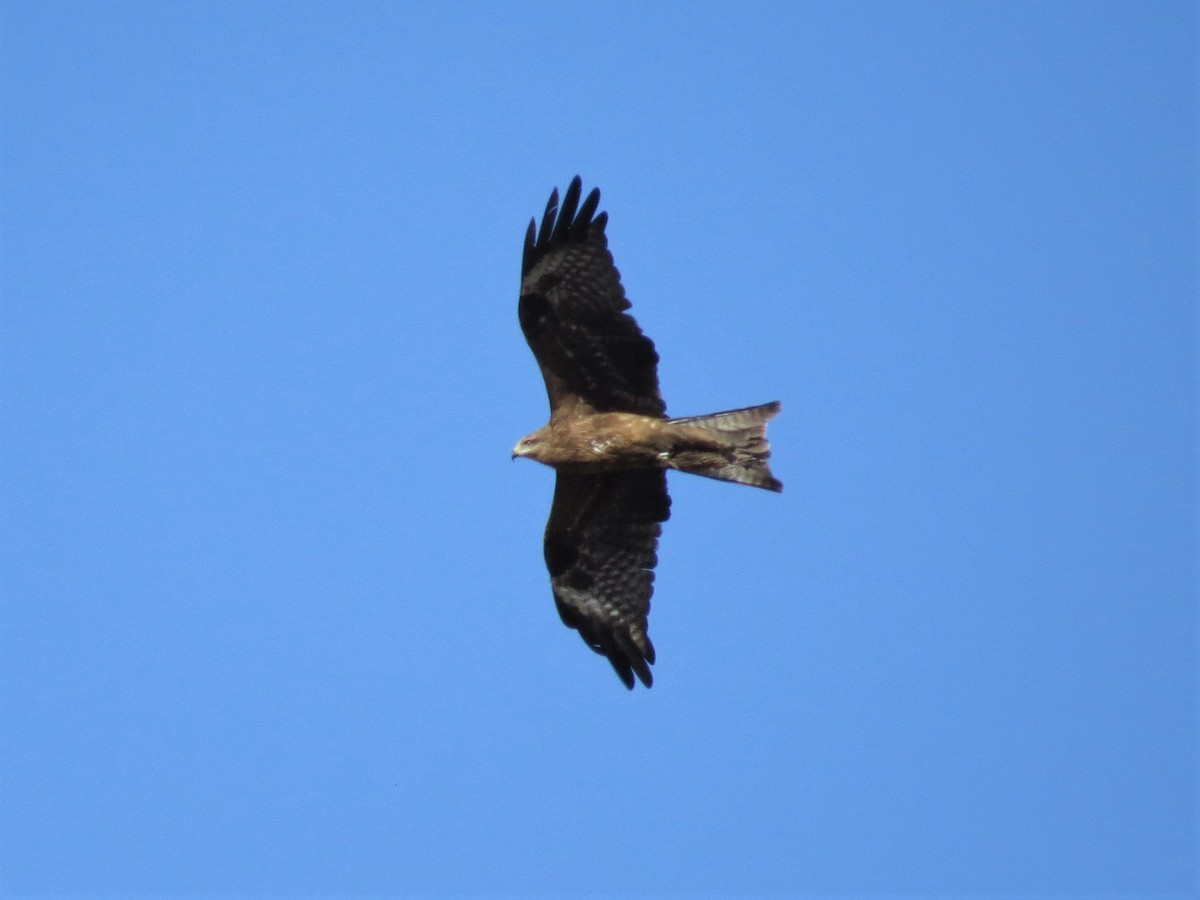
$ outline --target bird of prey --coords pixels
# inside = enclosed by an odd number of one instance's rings
[[[766,424],[781,408],[778,402],[701,416],[668,419],[657,379],[658,353],[633,318],[606,240],[607,212],[597,213],[601,192],[594,188],[581,203],[582,183],[577,175],[560,202],[557,188],[550,195],[540,226],[531,219],[525,238],[518,314],[521,327],[542,372],[550,402],[550,423],[517,442],[512,456],[534,459],[556,469],[556,487],[544,538],[544,555],[558,612],[566,625],[577,630],[587,645],[607,658],[627,688],[634,688],[634,675],[650,688],[655,652],[647,631],[661,523],[670,517],[666,470],[672,469],[779,492],[783,486],[770,472]]]

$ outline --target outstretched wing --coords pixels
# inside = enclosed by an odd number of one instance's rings
[[[607,657],[626,687],[634,688],[634,673],[647,688],[653,683],[649,666],[655,661],[655,651],[647,633],[658,537],[661,533],[661,523],[669,518],[669,500],[665,470],[639,470],[598,475],[558,474],[552,508],[545,535],[545,557],[559,614],[566,625],[579,631],[584,641],[596,652]]]
[[[557,188],[551,195],[538,231],[536,220],[531,221],[525,239],[519,312],[520,325],[544,375],[552,414],[571,411],[581,403],[599,412],[619,411],[661,416],[666,412],[657,381],[658,353],[633,318],[625,312],[632,305],[626,298],[606,240],[607,213],[596,214],[600,197],[599,189],[592,189],[580,207],[581,181],[578,175],[570,184],[560,208]]]

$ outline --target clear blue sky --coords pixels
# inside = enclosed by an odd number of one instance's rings
[[[1197,12],[1193,4],[1078,2],[685,4],[5,3],[0,7],[2,95],[0,726],[0,892],[6,896],[375,894],[925,896],[937,894],[1191,896],[1196,875]],[[554,474],[508,453],[547,413],[542,384],[515,317],[524,226],[574,173],[602,188],[611,244],[639,321],[661,350],[663,394],[677,416],[782,399],[772,432],[782,496],[675,475],[650,628],[659,653],[654,690],[631,692],[557,620],[540,551]]]

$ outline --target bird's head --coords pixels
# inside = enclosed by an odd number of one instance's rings
[[[520,457],[535,459],[539,459],[539,452],[542,446],[542,434],[540,430],[522,438],[513,449],[512,456],[513,460]]]

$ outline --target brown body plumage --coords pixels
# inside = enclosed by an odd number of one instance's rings
[[[600,192],[595,188],[581,203],[581,181],[574,178],[560,206],[557,190],[552,193],[539,228],[531,221],[524,247],[519,315],[522,329],[543,373],[551,408],[550,423],[518,442],[512,456],[534,459],[558,470],[555,495],[545,534],[545,558],[559,615],[597,652],[606,656],[624,683],[632,689],[635,676],[649,688],[655,652],[647,632],[658,537],[670,507],[665,471],[672,469],[775,491],[783,490],[770,471],[766,424],[781,408],[778,402],[703,416],[668,419],[657,381],[657,352],[632,317],[605,235],[607,213],[597,213]]]
[[[766,422],[780,410],[779,402],[698,417],[671,419],[631,413],[580,413],[555,419],[517,443],[512,456],[534,459],[560,471],[580,473],[602,473],[642,468],[672,469],[781,492],[783,485],[774,478],[767,463],[771,452],[765,436]]]

